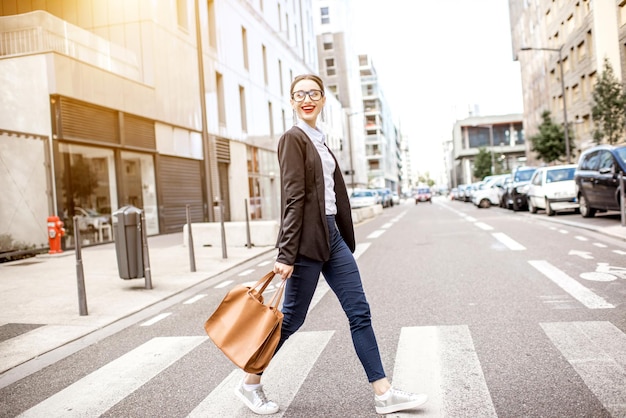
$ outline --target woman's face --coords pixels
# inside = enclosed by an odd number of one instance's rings
[[[303,101],[298,102],[293,99],[293,93],[298,91],[309,92],[313,90],[322,91],[321,87],[313,80],[304,79],[295,84],[292,93],[291,104],[297,115],[301,119],[311,126],[315,128],[317,117],[321,112],[325,103],[326,98],[323,96],[317,101],[312,100],[308,93],[305,95]]]

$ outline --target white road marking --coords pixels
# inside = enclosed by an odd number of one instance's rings
[[[489,225],[482,222],[475,222],[474,224],[478,227],[482,229],[487,231],[495,229]]]
[[[470,222],[476,222],[476,218],[469,216],[465,216],[465,219]]]
[[[273,263],[275,261],[273,260],[268,260],[261,262],[256,266],[263,267]]]
[[[588,239],[586,237],[582,236],[577,236],[574,238],[580,241],[588,241]]]
[[[219,288],[223,288],[233,283],[233,280],[227,280],[220,283],[213,287],[217,289]]]
[[[511,250],[517,251],[526,250],[526,248],[525,247],[514,240],[507,235],[503,233],[496,232],[491,235],[504,245]]]
[[[611,323],[607,321],[592,321],[590,322],[551,323],[541,323],[541,327],[552,342],[577,372],[588,387],[612,416],[626,417],[626,362],[626,335]]]
[[[374,231],[367,236],[367,239],[374,239],[379,237],[387,230],[377,230],[375,231]]]
[[[83,378],[24,412],[20,417],[95,417],[101,415],[203,342],[209,338],[202,336],[189,336],[185,337],[156,337]]]
[[[597,295],[563,272],[546,261],[542,260],[530,260],[529,262],[532,266],[573,297],[588,308],[591,309],[601,309],[614,308],[614,305],[609,303],[601,297]]]
[[[626,255],[626,252],[621,250],[615,250],[611,251],[613,252],[620,255]]]
[[[278,403],[280,411],[272,417],[282,417],[293,400],[313,366],[333,335],[335,331],[318,331],[316,332],[301,332],[294,334],[276,354],[270,365],[263,375],[263,381],[264,389],[268,397]],[[225,417],[248,416],[249,410],[236,396],[233,391],[244,375],[241,370],[236,369],[215,388],[188,416],[189,418],[200,417]]]
[[[184,302],[182,303],[185,304],[192,304],[203,298],[207,296],[206,294],[199,294]]]
[[[238,276],[243,277],[243,276],[247,276],[251,274],[256,271],[253,269],[247,269],[249,270],[245,270],[238,274]]]
[[[356,260],[358,260],[361,255],[368,249],[371,244],[372,243],[360,243],[356,245],[355,251],[353,255]]]
[[[390,223],[386,223],[381,226],[381,228],[386,229],[390,228],[393,224],[392,222],[388,222]]]
[[[568,254],[569,255],[573,255],[578,256],[584,259],[591,259],[595,258],[590,254],[592,253],[585,251],[574,250],[570,250]]]
[[[158,322],[172,314],[169,312],[165,313],[162,313],[145,322],[139,325],[142,326],[150,326]]]
[[[593,245],[599,248],[607,248],[607,245],[600,243],[593,243]]]
[[[557,231],[560,232],[562,234],[569,234],[569,231],[562,229]]]
[[[408,391],[428,394],[429,401],[417,412],[420,417],[462,416],[467,417],[497,417],[473,343],[468,326],[426,326],[424,327],[406,327],[401,329],[393,376],[394,386]],[[394,413],[393,417],[414,417],[416,411],[404,413]]]

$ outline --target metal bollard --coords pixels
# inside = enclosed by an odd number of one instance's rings
[[[188,203],[186,206],[186,215],[188,230],[188,244],[189,250],[190,272],[196,272],[196,268],[194,250],[193,238],[192,231],[192,227],[190,217],[190,206]]]
[[[82,317],[88,315],[84,277],[84,273],[82,261],[81,243],[78,216],[73,216],[73,223],[75,246],[77,281],[78,295],[79,309],[79,313]]]
[[[248,199],[244,199],[245,212],[246,224],[246,229],[247,241],[246,246],[248,249],[252,248],[251,238],[250,227],[249,218],[248,203]]]
[[[142,247],[142,252],[144,272],[145,284],[145,289],[152,289],[151,275],[151,271],[149,257],[147,239],[147,235],[145,225],[145,213],[142,209],[140,216],[141,220],[137,227],[141,229]]]

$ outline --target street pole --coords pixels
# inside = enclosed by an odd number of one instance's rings
[[[354,171],[353,154],[353,148],[351,120],[351,117],[359,112],[355,113],[347,114],[348,141],[349,150],[350,170],[351,178],[350,185],[352,192],[354,189],[354,175],[355,169]]]
[[[490,135],[490,143],[491,163],[491,175],[495,175],[495,164],[493,146],[494,146],[493,141],[493,125],[489,125]]]
[[[562,54],[562,50],[563,46],[561,45],[558,50],[559,63],[560,71],[561,85],[563,105],[564,132],[565,145],[566,151],[566,160],[568,164],[571,164],[570,146],[569,139],[569,127],[567,117],[566,97],[565,92],[564,74],[563,67]]]

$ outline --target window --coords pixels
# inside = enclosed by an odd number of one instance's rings
[[[332,50],[333,48],[333,43],[331,42],[324,42],[323,45],[323,49],[326,50]]]
[[[266,45],[262,45],[262,52],[263,68],[264,78],[264,82],[267,87],[268,84],[268,75],[267,50],[265,46]]]
[[[272,103],[268,101],[268,107],[269,123],[270,137],[273,138],[274,136],[274,127],[273,112]]]
[[[326,72],[328,76],[332,76],[336,74],[335,64],[334,62],[334,58],[328,58],[325,60],[326,68]]]
[[[209,45],[214,48],[217,48],[216,24],[215,9],[214,0],[208,0],[207,4],[208,10],[208,25]]]
[[[187,5],[187,0],[177,0],[176,4],[177,8],[177,19],[179,28],[186,30],[188,30],[188,26]]]
[[[278,61],[279,83],[281,95],[284,95],[284,89],[283,76],[282,61],[279,59]]]
[[[277,6],[278,21],[279,27],[279,32],[282,32],[282,15],[281,6],[279,3]]]
[[[321,10],[321,24],[328,24],[330,23],[329,8],[327,7],[323,7],[319,10]]]
[[[223,78],[222,73],[216,72],[216,91],[217,95],[218,115],[218,122],[220,127],[225,127],[226,125],[225,107],[224,98],[224,91]]]
[[[246,70],[249,70],[248,55],[247,31],[245,27],[242,27],[241,30],[242,39],[243,61],[243,65]]]
[[[246,106],[245,93],[245,89],[244,87],[240,85],[239,88],[240,107],[241,125],[241,130],[246,133],[247,133],[247,121]]]

